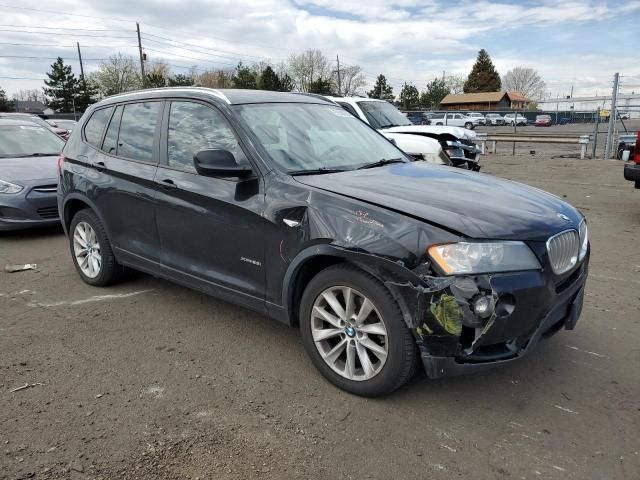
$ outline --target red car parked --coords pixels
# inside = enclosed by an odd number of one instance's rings
[[[535,126],[551,126],[552,124],[552,119],[550,115],[537,115],[536,118],[535,122]]]

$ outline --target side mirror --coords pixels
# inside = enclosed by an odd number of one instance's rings
[[[212,149],[200,151],[194,154],[194,165],[196,170],[200,175],[214,177],[242,177],[246,176],[252,172],[251,167],[238,165],[233,155],[230,151],[222,149]]]

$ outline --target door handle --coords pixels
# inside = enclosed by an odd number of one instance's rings
[[[163,188],[167,190],[172,190],[177,188],[177,185],[173,180],[169,179],[165,179],[160,182]]]
[[[93,168],[99,172],[102,172],[106,167],[105,163],[100,161],[101,162],[96,162],[92,164]]]

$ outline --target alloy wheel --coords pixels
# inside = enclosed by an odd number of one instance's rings
[[[372,301],[359,291],[347,286],[333,286],[320,293],[314,302],[311,313],[311,332],[315,346],[321,357],[331,369],[346,379],[358,381],[368,380],[376,376],[384,366],[388,356],[388,336],[384,321]]]
[[[73,248],[76,261],[83,274],[90,278],[96,278],[100,273],[102,263],[102,259],[99,242],[95,230],[86,222],[79,222],[76,226],[73,233]]]

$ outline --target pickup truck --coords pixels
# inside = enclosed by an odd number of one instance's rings
[[[394,140],[399,148],[416,157],[410,148],[415,148],[417,139],[437,141],[454,166],[475,171],[480,171],[480,160],[481,148],[474,143],[476,135],[472,130],[453,126],[437,126],[432,118],[432,125],[414,125],[406,116],[390,103],[379,99],[356,97],[336,97],[328,96],[328,98],[387,137]],[[438,159],[433,159],[434,163],[439,163]]]
[[[625,164],[624,169],[624,178],[629,181],[633,181],[636,189],[640,189],[640,130],[638,130],[636,136],[635,145],[627,144],[628,148],[632,154],[629,161]]]
[[[471,117],[461,113],[445,112],[447,113],[434,113],[431,117],[431,124],[439,126],[453,126],[466,128],[470,130],[481,124],[481,119],[478,117]],[[484,117],[481,118],[484,124]]]

